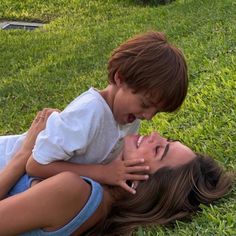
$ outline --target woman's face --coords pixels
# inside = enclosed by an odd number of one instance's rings
[[[152,134],[145,136],[134,135],[126,136],[124,140],[124,144],[123,155],[124,160],[128,159],[141,158],[145,159],[145,165],[149,165],[150,169],[150,173],[155,173],[159,169],[163,167],[174,167],[179,166],[188,162],[194,159],[195,155],[193,151],[182,143],[178,141],[172,141],[160,136],[160,134],[154,131]]]

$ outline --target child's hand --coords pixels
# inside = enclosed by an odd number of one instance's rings
[[[135,148],[133,149],[131,148],[123,150],[123,159],[126,160],[134,160],[140,158],[140,155],[137,155],[136,149],[137,149],[136,145],[135,143]],[[137,188],[140,181],[136,180],[132,181],[131,184],[130,182],[131,188],[135,190]],[[150,168],[144,172],[147,174],[148,174],[152,173],[150,172]],[[147,165],[146,162],[145,164]]]
[[[25,152],[32,152],[36,139],[39,133],[46,127],[46,123],[48,118],[51,114],[51,113],[55,111],[60,112],[58,109],[46,108],[42,109],[44,110],[38,112],[31,125],[28,131],[25,139],[21,147],[21,150]]]
[[[112,185],[116,185],[121,187],[127,191],[133,194],[137,191],[127,184],[127,181],[136,181],[147,180],[149,176],[143,173],[137,174],[139,172],[146,172],[149,170],[149,166],[147,166],[143,165],[144,161],[144,159],[138,159],[126,160],[124,161],[119,158],[104,166],[105,168],[104,173],[106,176],[106,184]]]

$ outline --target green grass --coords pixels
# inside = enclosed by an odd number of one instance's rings
[[[207,153],[213,156],[228,169],[235,169],[236,139],[236,20],[236,4],[234,0],[177,0],[169,5],[155,6],[144,6],[136,4],[134,0],[110,0],[104,1],[100,0],[53,0],[49,1],[31,0],[20,1],[10,0],[1,0],[0,5],[0,19],[9,19],[38,21],[47,23],[43,28],[32,31],[14,30],[8,31],[0,30],[0,121],[0,134],[20,133],[27,129],[36,111],[44,107],[56,107],[62,109],[74,98],[91,86],[102,88],[106,86],[107,82],[106,64],[112,50],[122,42],[135,34],[151,30],[164,31],[171,42],[183,49],[189,65],[190,87],[187,98],[181,110],[175,114],[160,114],[151,122],[144,122],[140,131],[146,133],[157,128],[161,133],[174,138],[179,138],[197,151]],[[202,207],[203,211],[195,216],[191,222],[177,222],[173,227],[159,227],[147,230],[139,229],[136,235],[236,235],[236,194],[235,187],[232,193],[209,208]]]

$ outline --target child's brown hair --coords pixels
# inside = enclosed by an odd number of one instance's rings
[[[180,50],[168,42],[164,34],[160,32],[148,32],[146,33],[132,38],[122,44],[114,50],[108,64],[108,74],[110,83],[114,83],[114,79],[115,73],[118,73],[129,88],[133,89],[134,93],[140,92],[149,98],[151,103],[155,104],[162,103],[162,111],[171,112],[177,110],[181,105],[186,97],[188,85],[187,65],[184,56]]]

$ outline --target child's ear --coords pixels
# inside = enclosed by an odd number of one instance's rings
[[[120,75],[119,76],[119,72],[116,72],[114,78],[115,83],[117,87],[120,87],[123,83],[123,81]]]

